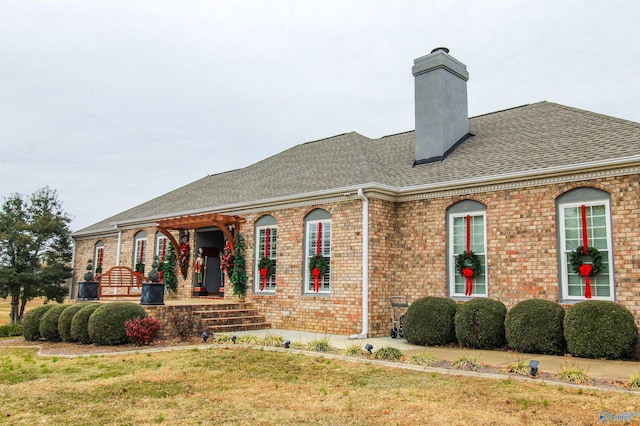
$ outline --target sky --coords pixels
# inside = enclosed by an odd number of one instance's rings
[[[640,122],[640,2],[634,0],[500,1],[377,1],[373,0],[271,1],[217,0],[205,1],[129,0],[115,1],[0,0],[0,199],[16,193],[27,196],[46,185],[55,190],[76,231],[210,174],[245,167],[296,145],[353,131],[373,139],[414,129],[414,85],[411,68],[415,59],[442,45],[467,66],[469,115],[474,116],[545,100],[629,120]]]

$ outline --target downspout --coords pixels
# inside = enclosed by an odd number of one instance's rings
[[[74,270],[73,274],[70,280],[69,291],[69,300],[73,299],[72,298],[73,292],[73,284],[75,280],[75,270]],[[75,269],[76,245],[74,240],[73,239],[73,243],[72,256],[71,263],[72,269]]]
[[[362,214],[362,329],[361,333],[349,336],[349,339],[363,339],[368,337],[368,323],[369,319],[368,304],[368,295],[369,289],[368,272],[369,266],[368,262],[369,254],[369,222],[368,218],[369,210],[369,200],[364,194],[363,188],[358,188],[357,197],[363,201]]]
[[[120,228],[118,228],[118,236],[116,254],[116,266],[120,266],[120,256],[122,240],[122,229]]]

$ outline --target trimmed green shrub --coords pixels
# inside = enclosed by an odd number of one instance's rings
[[[42,315],[40,322],[40,336],[46,340],[53,341],[60,341],[60,335],[58,331],[58,322],[59,318],[62,313],[69,305],[57,304],[59,305],[53,305],[52,308]]]
[[[23,334],[23,329],[21,324],[17,323],[10,323],[12,324],[7,324],[0,326],[0,337],[6,337],[19,336]]]
[[[508,345],[516,351],[525,353],[558,354],[564,353],[566,345],[564,335],[563,323],[565,312],[560,304],[547,300],[536,299],[522,301],[513,306],[506,315],[505,324],[505,332]]]
[[[23,335],[25,340],[30,341],[36,341],[40,339],[40,325],[41,317],[50,309],[56,305],[52,304],[46,304],[31,310],[24,315],[23,322]]]
[[[128,321],[138,318],[145,318],[147,315],[143,307],[137,304],[129,302],[119,302],[101,305],[91,316],[88,323],[88,331],[90,339],[96,344],[105,345],[116,345],[126,343],[128,338],[124,324]]]
[[[568,308],[564,320],[564,331],[568,352],[577,357],[590,358],[597,358],[618,359],[627,357],[631,355],[636,342],[638,330],[635,323],[633,314],[626,308],[614,302],[608,301],[584,301],[576,304]]]
[[[455,340],[455,334],[454,319],[457,308],[457,303],[451,299],[436,297],[426,297],[414,301],[408,308],[404,318],[403,329],[403,334],[409,343],[416,345],[444,345]]]
[[[97,303],[91,303],[79,310],[73,317],[71,323],[71,339],[74,341],[86,344],[93,343],[88,332],[88,321],[91,316],[101,305]]]
[[[454,320],[456,336],[459,344],[464,347],[482,349],[492,349],[500,347],[506,343],[504,323],[507,310],[505,305],[500,301],[489,299],[472,299],[458,306]]]
[[[73,341],[74,340],[71,334],[71,323],[74,316],[77,312],[87,305],[83,303],[76,303],[70,305],[63,311],[58,320],[58,331],[61,339],[66,342]]]

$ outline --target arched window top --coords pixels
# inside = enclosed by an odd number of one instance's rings
[[[331,214],[327,211],[323,209],[315,209],[310,212],[305,216],[305,220],[310,221],[331,219]]]
[[[142,231],[139,231],[135,234],[134,239],[143,239],[147,238],[147,236],[146,232]]]
[[[468,200],[462,200],[453,204],[447,208],[447,212],[453,214],[478,211],[486,211],[486,206],[478,201],[472,200],[466,199]]]
[[[98,240],[95,245],[96,250],[98,248],[104,247],[104,242],[102,240]]]
[[[265,215],[261,217],[255,222],[255,226],[261,227],[264,226],[275,226],[277,223],[276,219],[273,216],[269,215]]]
[[[564,203],[581,202],[584,200],[590,200],[594,201],[601,200],[603,201],[610,200],[610,194],[603,190],[591,187],[579,187],[570,190],[558,196],[556,200],[559,203]]]

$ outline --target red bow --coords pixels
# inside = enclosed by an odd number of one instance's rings
[[[266,281],[267,271],[267,269],[268,268],[264,267],[260,269],[260,274],[262,278],[262,283],[261,290],[264,290]]]
[[[314,280],[314,291],[317,292],[319,291],[319,278],[320,272],[319,268],[315,267],[314,269],[313,267],[312,273]]]
[[[470,268],[467,267],[462,270],[462,276],[466,278],[465,293],[466,296],[471,296],[473,291],[473,281],[474,271]]]
[[[592,265],[588,264],[584,263],[586,264],[582,264],[579,268],[579,275],[585,278],[585,298],[590,299],[592,298],[591,290],[590,281],[589,277],[592,271]]]

